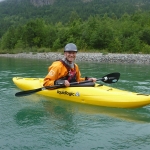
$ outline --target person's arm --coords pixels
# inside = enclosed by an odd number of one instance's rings
[[[44,86],[53,86],[55,81],[58,77],[57,76],[58,72],[57,74],[57,68],[56,68],[52,66],[49,67],[49,72],[48,73],[44,79],[43,87]]]
[[[61,80],[60,78],[64,77],[67,73],[67,71],[65,67],[58,61],[56,62],[55,62],[49,67],[47,76],[44,78],[44,81],[43,86],[51,86],[60,84],[60,85],[64,84],[65,86],[65,81]]]

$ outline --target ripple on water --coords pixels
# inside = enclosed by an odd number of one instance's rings
[[[54,150],[61,149],[70,150],[83,149],[91,150],[106,149],[149,149],[150,145],[149,137],[150,124],[150,106],[138,109],[123,109],[100,107],[78,104],[49,98],[37,95],[32,95],[25,97],[16,98],[14,94],[20,90],[12,83],[12,77],[16,76],[31,77],[36,77],[45,76],[47,72],[47,69],[51,62],[49,60],[45,61],[14,59],[5,59],[0,59],[1,70],[0,73],[0,88],[1,92],[0,103],[0,125],[2,130],[0,130],[0,149],[9,149],[24,150],[28,149],[37,150],[44,150],[49,149]],[[148,66],[145,73],[139,72],[143,67],[131,65],[110,64],[90,63],[86,62],[79,65],[83,76],[91,76],[99,78],[108,73],[118,71],[122,74],[119,80],[116,84],[111,84],[110,86],[126,90],[144,93],[143,92],[149,93],[150,89],[149,84],[150,80],[149,77],[150,71]]]

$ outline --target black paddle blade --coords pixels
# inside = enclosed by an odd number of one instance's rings
[[[34,93],[44,90],[41,88],[39,88],[37,89],[30,90],[18,92],[15,94],[16,97],[27,96]]]
[[[102,79],[102,81],[109,84],[114,83],[115,83],[119,80],[120,76],[120,73],[116,72],[117,73],[112,73],[104,76]]]

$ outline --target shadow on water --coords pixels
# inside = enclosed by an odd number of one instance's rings
[[[40,124],[42,123],[46,115],[47,115],[45,111],[39,110],[35,108],[31,108],[27,107],[28,108],[24,108],[20,110],[19,110],[15,116],[15,119],[18,125],[21,126],[30,126]]]

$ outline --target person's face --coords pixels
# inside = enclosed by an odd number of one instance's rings
[[[66,58],[70,63],[74,61],[76,57],[76,53],[78,52],[71,51],[67,51],[69,52],[65,52],[64,54]]]

